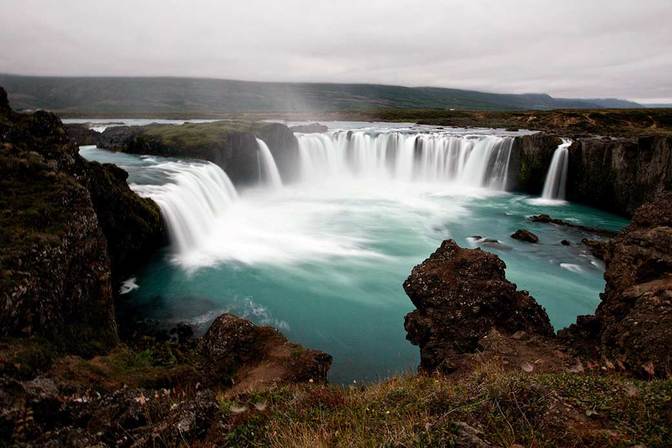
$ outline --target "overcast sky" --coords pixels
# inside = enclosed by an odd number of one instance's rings
[[[620,97],[646,102],[672,102],[672,0],[332,0],[240,0],[236,1],[194,0],[0,0],[0,72],[45,75],[160,75],[206,77],[269,81],[321,81],[383,83],[413,86],[439,86],[514,93],[543,92],[566,97]]]

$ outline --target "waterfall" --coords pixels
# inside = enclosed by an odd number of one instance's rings
[[[562,139],[562,143],[558,146],[554,152],[552,159],[546,178],[542,194],[542,198],[556,200],[565,200],[565,194],[568,164],[568,149],[572,142],[570,139]]]
[[[430,182],[449,182],[472,187],[485,187],[497,190],[505,190],[507,181],[509,162],[513,138],[488,135],[473,135],[461,136],[438,132],[427,133],[350,131],[338,131],[331,133],[298,135],[302,178],[306,180],[330,177],[369,178],[391,180]]]
[[[157,203],[166,222],[171,240],[178,254],[183,254],[194,248],[207,244],[207,238],[215,228],[216,221],[237,198],[237,191],[224,171],[217,165],[208,163],[165,162],[151,167],[168,176],[169,182],[162,185],[133,185],[134,190],[140,194],[151,198]]]
[[[267,185],[275,188],[283,186],[280,174],[272,154],[270,150],[264,141],[258,138],[256,139],[258,146],[258,158],[260,170],[260,179]]]

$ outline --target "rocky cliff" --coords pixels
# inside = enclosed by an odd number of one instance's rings
[[[658,193],[672,189],[672,138],[664,135],[629,137],[592,137],[567,135],[575,140],[569,149],[569,158],[566,199],[622,215],[631,216],[637,207],[650,200]],[[539,133],[534,135],[517,137],[513,147],[510,165],[510,189],[537,196],[541,194],[553,153],[560,142],[559,136],[546,133]]]
[[[117,342],[113,297],[113,278],[117,278],[143,254],[151,253],[163,240],[165,233],[157,207],[152,201],[140,198],[131,191],[125,181],[125,173],[114,167],[88,163],[78,155],[78,148],[68,137],[60,120],[51,113],[17,114],[9,108],[4,91],[0,89],[0,191],[2,234],[0,305],[1,332],[2,336],[23,336],[40,335],[54,340],[67,351],[88,354],[105,351]]]
[[[569,344],[579,351],[597,354],[622,368],[632,371],[641,376],[669,376],[672,371],[672,264],[672,193],[664,193],[651,202],[637,209],[629,226],[607,244],[604,255],[606,287],[594,316],[580,316],[575,325],[559,333]]]
[[[209,123],[188,123],[181,125],[116,126],[106,129],[98,138],[96,144],[101,148],[138,154],[151,154],[170,157],[193,158],[207,160],[219,165],[236,185],[254,184],[260,180],[257,138],[264,140],[273,155],[283,180],[289,181],[295,178],[298,164],[298,142],[292,132],[285,125],[274,123],[257,123],[233,121],[220,121]]]

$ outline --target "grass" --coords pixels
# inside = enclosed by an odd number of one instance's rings
[[[222,401],[223,410],[229,420],[236,420],[228,439],[233,446],[308,447],[342,447],[397,446],[402,447],[457,446],[474,436],[497,446],[566,447],[591,446],[631,446],[638,443],[651,447],[668,446],[672,439],[672,380],[641,382],[613,376],[608,377],[561,373],[532,375],[502,372],[490,367],[463,378],[454,378],[422,376],[402,376],[361,388],[333,386],[294,386],[275,389],[262,394],[240,398],[238,402]],[[254,403],[265,403],[264,410],[259,412]],[[229,409],[235,409],[239,412],[233,415]]]

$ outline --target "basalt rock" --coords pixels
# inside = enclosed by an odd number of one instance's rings
[[[64,125],[66,131],[69,137],[73,140],[75,144],[79,146],[90,145],[97,145],[100,134],[97,132],[91,129],[85,124],[74,123],[76,124],[68,124]]]
[[[479,341],[493,330],[509,336],[521,331],[531,335],[551,337],[554,333],[546,312],[527,292],[517,290],[515,285],[505,279],[505,263],[495,255],[476,249],[462,249],[453,240],[446,240],[427,260],[415,267],[403,286],[407,294],[417,309],[406,315],[405,324],[407,339],[420,347],[421,357],[420,370],[450,372],[460,367],[464,355],[478,351],[481,346]]]
[[[529,216],[530,221],[535,223],[552,224],[569,228],[574,229],[581,232],[588,233],[607,238],[614,237],[617,233],[617,232],[606,229],[585,226],[567,221],[553,218],[546,214]]]
[[[641,207],[637,210],[630,225],[607,245],[604,254],[606,287],[594,316],[584,316],[579,318],[576,323],[560,333],[561,337],[570,342],[582,338],[593,342],[595,351],[623,368],[643,376],[666,376],[672,372],[672,266],[672,193],[664,193],[652,202]]]
[[[539,239],[537,235],[525,229],[519,229],[511,235],[511,238],[531,243],[538,243]]]
[[[543,189],[545,178],[555,150],[562,141],[558,136],[542,133],[537,133],[531,135],[516,137],[513,144],[509,161],[509,184],[506,189],[534,195],[540,195]]]
[[[672,138],[668,136],[642,136],[630,138],[609,138],[605,137],[583,138],[575,141],[569,149],[569,159],[567,185],[567,199],[630,217],[636,208],[655,197],[658,193],[672,189]]]
[[[87,162],[84,182],[88,188],[100,224],[107,241],[112,270],[113,285],[118,285],[124,278],[144,263],[161,247],[167,243],[167,231],[158,206],[153,200],[139,196],[129,188],[127,181],[128,173],[114,164],[100,164],[96,162]]]
[[[0,336],[24,336],[41,335],[51,339],[68,350],[84,354],[93,353],[110,348],[117,340],[112,297],[110,264],[107,252],[107,245],[88,191],[77,179],[84,165],[56,116],[43,112],[27,115],[14,113],[6,108],[0,118],[0,223],[0,247]]]
[[[137,154],[151,154],[161,156],[200,159],[212,162],[221,167],[236,185],[254,184],[260,180],[257,137],[264,141],[273,155],[283,180],[288,181],[293,180],[296,176],[295,168],[299,162],[298,142],[295,136],[286,126],[276,123],[260,123],[229,121],[219,121],[210,123],[187,123],[180,125],[153,124],[146,126],[117,126],[108,128],[98,137],[98,145],[106,149]]]
[[[106,351],[117,342],[112,286],[112,278],[119,275],[143,253],[149,253],[164,235],[157,206],[151,201],[137,197],[125,183],[125,173],[117,168],[89,163],[79,156],[77,147],[68,136],[60,120],[55,115],[41,111],[30,114],[18,114],[3,106],[0,115],[0,213],[2,250],[0,254],[0,336],[44,336],[69,352],[89,355]]]
[[[268,326],[258,326],[249,321],[230,314],[223,314],[216,319],[199,343],[201,353],[208,360],[207,364],[212,370],[212,376],[221,377],[233,376],[234,391],[244,391],[275,384],[294,382],[326,382],[327,373],[333,358],[324,352],[308,349],[290,342],[277,330]]]

